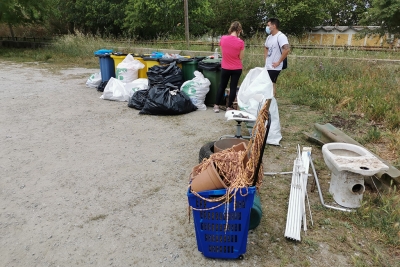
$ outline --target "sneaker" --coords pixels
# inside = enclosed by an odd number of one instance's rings
[[[227,111],[236,110],[234,109],[230,107],[229,107],[225,110]]]
[[[219,106],[215,105],[214,105],[213,109],[215,113],[219,113]]]

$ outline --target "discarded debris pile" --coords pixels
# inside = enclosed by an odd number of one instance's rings
[[[313,133],[304,133],[307,137],[308,140],[316,143],[322,145],[333,142],[337,142],[351,144],[363,147],[362,145],[329,123],[322,125],[315,122],[315,128]],[[387,170],[383,170],[377,173],[369,178],[365,179],[366,184],[367,182],[372,188],[376,187],[382,190],[388,190],[392,185],[400,186],[400,171],[386,161],[379,157],[380,156],[374,155],[382,162],[390,168]]]
[[[352,212],[354,208],[360,208],[364,191],[364,179],[383,171],[387,171],[390,168],[382,162],[370,152],[363,147],[345,143],[330,143],[323,145],[322,150],[325,162],[331,171],[331,178],[329,191],[333,198],[340,207],[325,204],[318,178],[311,156],[311,147],[304,147],[302,154],[298,145],[298,155],[294,162],[293,172],[281,173],[263,173],[267,175],[284,174],[292,174],[292,179],[290,189],[289,201],[285,233],[284,237],[298,241],[301,240],[300,232],[303,225],[303,231],[307,231],[306,205],[305,200],[307,199],[311,222],[313,224],[312,216],[307,191],[307,187],[309,167],[311,165],[321,204],[326,208],[342,211]]]
[[[219,152],[215,153],[193,168],[189,182],[188,199],[193,214],[199,251],[206,257],[217,258],[240,258],[245,253],[250,219],[250,213],[254,200],[256,188],[261,187],[263,175],[261,162],[271,122],[268,111],[270,103],[270,99],[265,102],[259,113],[256,121],[254,138],[249,142],[248,147],[244,142]],[[234,240],[219,240],[220,231],[225,231],[224,236],[239,236]],[[206,229],[200,225],[208,225]],[[222,247],[214,251],[215,247]]]

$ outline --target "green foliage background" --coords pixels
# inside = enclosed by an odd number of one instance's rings
[[[394,34],[400,34],[400,0],[297,0],[188,0],[190,30],[191,36],[200,36],[206,34],[213,36],[225,34],[231,22],[238,19],[243,25],[245,38],[251,37],[259,32],[263,32],[268,17],[278,17],[281,21],[281,30],[287,34],[301,36],[308,28],[320,25],[356,25],[381,26],[382,33],[387,32]],[[40,23],[48,28],[49,33],[61,34],[78,31],[87,34],[96,34],[103,36],[124,37],[142,39],[162,39],[179,38],[184,35],[184,0],[96,0],[92,1],[78,0],[9,0],[0,2],[0,22],[8,25],[11,31],[13,26],[29,23]]]

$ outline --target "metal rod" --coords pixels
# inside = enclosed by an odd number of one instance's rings
[[[349,212],[353,212],[353,210],[346,209],[344,208],[336,207],[328,205],[325,204],[324,201],[322,194],[322,193],[318,179],[315,169],[312,159],[311,155],[312,154],[308,153],[309,159],[310,157],[310,162],[312,167],[314,176],[318,191],[321,204],[325,207],[328,208],[343,211]]]
[[[293,174],[293,172],[264,172],[264,175],[267,176],[282,175]],[[311,174],[307,174],[308,177],[312,176]]]
[[[308,195],[307,191],[306,190],[306,194],[308,205],[310,216],[310,218],[312,226],[313,226],[313,221],[311,209]]]
[[[269,176],[278,175],[278,174],[280,175],[293,174],[293,172],[264,172],[264,175]]]
[[[382,197],[382,196],[380,192],[379,191],[379,190],[374,181],[374,176],[377,180],[378,179],[375,174],[372,178],[371,176],[371,180],[374,185],[374,186],[376,189],[381,199]]]

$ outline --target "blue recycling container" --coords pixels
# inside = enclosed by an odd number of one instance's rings
[[[115,72],[114,61],[110,56],[109,54],[104,54],[100,55],[96,55],[99,57],[100,68],[102,80],[103,82],[107,81],[112,77],[116,78],[115,77]]]

